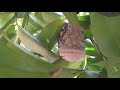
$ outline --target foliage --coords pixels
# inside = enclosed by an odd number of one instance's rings
[[[91,13],[85,12],[79,12],[79,15],[74,12],[63,12],[62,15],[57,14],[59,13],[53,12],[0,12],[0,77],[13,78],[39,78],[37,77],[46,78],[109,78],[113,77],[115,78],[120,77],[120,66],[119,68],[120,60],[120,39],[119,41],[120,36],[119,29],[120,27],[119,22],[120,24],[120,19],[119,12],[114,13],[110,12],[109,13],[105,12],[89,12]],[[58,47],[58,40],[59,34],[66,18],[68,21],[72,23],[76,26],[80,26],[85,30],[83,31],[85,42],[85,48],[86,56],[80,60],[79,61],[71,62],[66,61],[59,56]],[[62,68],[61,72],[56,76],[52,75],[51,73],[57,70],[58,68]],[[77,15],[78,18],[75,18],[76,16]]]

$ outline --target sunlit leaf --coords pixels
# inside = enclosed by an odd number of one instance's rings
[[[4,14],[4,17],[3,15],[2,17],[3,13],[1,16],[0,23],[0,28],[2,28],[14,15],[14,13],[10,13],[8,14]]]
[[[37,37],[37,39],[43,43],[46,47],[46,49],[47,47],[50,51],[56,43],[58,39],[59,35],[59,34],[64,23],[64,21],[60,19],[58,20],[56,20],[51,23],[50,23],[41,30],[41,32]]]
[[[52,52],[50,51],[46,48],[44,46],[42,43],[43,42],[41,42],[36,39],[24,29],[20,26],[18,24],[17,27],[17,33],[21,41],[26,48],[41,55],[48,59],[52,62],[56,61],[58,58],[59,60],[59,56],[58,56]]]
[[[30,13],[32,14],[29,14],[29,21],[32,25],[38,29],[44,28],[43,27],[39,21],[39,19],[38,21],[34,14]]]

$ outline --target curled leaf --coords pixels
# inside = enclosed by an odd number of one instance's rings
[[[30,34],[28,32],[18,25],[17,24],[18,30],[17,28],[17,33],[21,41],[27,49],[28,49],[41,55],[45,57],[50,60],[55,61],[59,58],[57,55],[52,52],[48,50],[43,46],[41,42],[36,39]]]

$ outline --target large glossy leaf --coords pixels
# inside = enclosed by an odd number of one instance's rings
[[[2,77],[37,77],[35,76],[40,77],[44,77],[49,75],[48,73],[54,70],[56,70],[54,69],[62,66],[60,65],[59,67],[59,65],[61,61],[60,60],[58,64],[57,65],[57,61],[54,65],[46,62],[46,61],[43,60],[26,50],[18,45],[11,43],[13,42],[8,42],[2,35],[0,38],[0,58],[1,56],[0,61],[0,72],[1,70],[0,75]],[[8,75],[2,76],[7,73],[8,71]],[[18,74],[15,73],[19,72],[18,73]],[[25,76],[23,75],[24,73],[25,75]],[[10,73],[11,71],[11,75]],[[46,76],[43,76],[44,75]]]
[[[106,65],[107,69],[108,77],[118,77],[120,76],[120,72],[118,69],[117,74],[114,71],[113,67],[116,66],[118,67],[119,65],[120,59],[119,61],[120,53],[120,41],[119,43],[120,39],[119,41],[120,35],[119,31],[120,25],[119,26],[120,20],[120,16],[112,17],[108,17],[101,15],[97,13],[90,13],[91,23],[91,27],[92,33],[95,39],[96,40],[101,52],[107,57],[108,57],[107,62],[107,67]],[[112,70],[111,68],[112,66]]]
[[[119,55],[120,52],[119,43],[119,35],[120,37],[119,29],[120,25],[119,24],[120,20],[120,16],[116,17],[110,17],[112,18],[105,17],[97,13],[90,13],[91,19],[91,27],[92,33],[94,37],[97,42],[97,44],[98,44],[101,51],[105,56],[110,57],[119,57],[120,53]]]
[[[37,56],[36,59],[35,56],[34,56],[31,54],[30,56],[30,51],[28,55],[28,51],[24,51],[20,49],[20,47],[15,45],[15,44],[8,42],[6,40],[2,35],[0,38],[0,47],[1,51],[0,49],[1,53],[0,51],[1,60],[0,58],[1,62],[1,65],[5,65],[4,64],[13,66],[14,67],[19,67],[20,69],[20,67],[24,69],[27,69],[23,67],[27,66],[24,64],[26,58],[27,59],[31,61],[34,60],[34,58],[35,58],[35,61],[37,60]],[[38,61],[42,62],[44,61],[40,61],[38,58]],[[24,53],[23,54],[23,55],[20,54]],[[7,55],[7,57],[4,56]],[[32,57],[31,59],[29,58]],[[16,52],[15,50],[16,48]],[[27,63],[27,60],[26,61]]]
[[[33,77],[31,78],[43,77],[41,78],[46,77],[44,78],[48,77],[52,77],[50,76],[50,72],[54,71],[55,69],[59,67],[64,66],[65,62],[62,63],[61,62],[61,60],[58,60],[60,61],[54,63],[54,65],[52,64],[50,64],[35,56],[28,51],[24,50],[23,48],[18,46],[17,44],[17,46],[14,44],[13,43],[8,43],[5,38],[4,37],[0,37],[0,51],[3,51],[1,52],[0,53],[1,58],[0,61],[0,77],[6,77],[11,78],[9,77],[15,78],[17,77],[22,78],[26,78]],[[66,73],[60,73],[59,77],[64,77],[64,75],[70,76],[72,75],[73,77],[73,74],[77,71],[75,70],[76,71],[67,70],[64,69],[64,71],[61,71]],[[62,64],[63,65],[60,65],[60,63]],[[7,45],[6,45],[7,43],[9,44]],[[7,57],[4,56],[7,55]]]

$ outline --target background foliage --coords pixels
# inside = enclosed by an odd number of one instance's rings
[[[64,13],[56,12],[0,12],[0,77],[12,78],[13,77],[22,78],[26,78],[30,77],[35,78],[39,77],[46,78],[54,78],[58,77],[61,78],[115,78],[120,77],[120,39],[120,35],[119,31],[120,25],[119,26],[120,20],[119,12],[114,13],[110,12],[109,13],[105,12],[78,12],[80,13],[73,12],[72,14],[68,12]],[[75,62],[68,62],[64,60],[59,56],[58,47],[58,39],[60,31],[64,23],[64,20],[68,19],[68,21],[71,21],[75,23],[74,17],[76,16],[77,15],[79,23],[84,29],[85,46],[86,56],[80,60]],[[51,73],[57,69],[62,67],[64,69],[56,76],[52,76]],[[28,42],[27,46],[24,46],[21,42],[19,38],[21,38],[24,37],[24,42],[22,43]],[[20,26],[19,30],[23,33],[22,34],[18,34],[18,27]],[[46,52],[44,53],[39,51],[41,50],[46,50]],[[36,51],[34,47],[38,47],[37,49]],[[32,52],[31,50],[35,50],[36,52]],[[30,47],[30,50],[27,48],[26,47]],[[46,58],[49,57],[50,55],[50,58]]]

